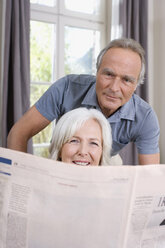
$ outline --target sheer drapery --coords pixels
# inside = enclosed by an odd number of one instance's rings
[[[148,99],[148,94],[147,65],[147,56],[148,28],[147,30],[148,22],[148,0],[122,0],[120,3],[120,7],[119,12],[120,20],[119,22],[122,28],[122,35],[123,37],[132,38],[139,42],[141,44],[145,51],[146,55],[145,57],[146,61],[146,71],[145,80],[144,84],[138,87],[136,91],[137,94],[145,100],[147,101]],[[121,150],[120,154],[123,159],[123,163],[129,165],[138,164],[137,153],[137,152],[136,148],[134,144],[131,143]]]
[[[25,112],[29,108],[30,104],[30,62],[29,45],[30,23],[30,4],[29,0],[7,0],[6,3],[5,31],[5,40],[4,63],[3,90],[3,119],[2,128],[3,132],[2,141],[2,146],[6,148],[7,136],[9,131],[13,125]],[[29,152],[31,149],[31,145],[29,145]]]

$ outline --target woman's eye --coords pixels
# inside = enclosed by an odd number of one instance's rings
[[[77,143],[80,142],[76,139],[72,139],[68,142],[71,143]]]
[[[98,146],[100,145],[96,142],[91,142],[91,145]]]

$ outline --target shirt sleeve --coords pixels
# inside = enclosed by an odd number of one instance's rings
[[[35,104],[35,106],[40,113],[46,118],[50,121],[54,121],[53,120],[58,118],[61,114],[61,107],[64,96],[64,93],[67,86],[67,77],[64,77],[58,80],[49,87],[48,89],[40,98]]]
[[[145,118],[144,118],[136,140],[135,143],[137,147],[138,151],[138,153],[143,154],[152,154],[159,153],[159,140],[160,130],[158,121],[157,117],[155,113],[151,108],[150,111],[146,114]]]

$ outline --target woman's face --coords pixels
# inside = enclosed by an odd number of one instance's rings
[[[67,143],[66,143],[62,146],[61,153],[61,160],[64,162],[69,163],[73,163],[79,165],[85,166],[92,165],[99,165],[101,159],[102,153],[102,135],[101,128],[97,121],[90,119],[85,122],[80,129],[77,130],[73,137],[70,138]]]

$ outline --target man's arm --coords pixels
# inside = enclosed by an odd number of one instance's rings
[[[158,153],[154,154],[138,154],[138,158],[139,162],[140,165],[155,164],[159,164],[160,162],[160,154]]]
[[[18,120],[11,129],[8,136],[7,141],[7,145],[9,149],[17,150],[20,151],[27,152],[27,143],[30,138],[39,132],[47,126],[50,122],[49,120],[42,116],[36,108],[37,107],[33,106]]]

